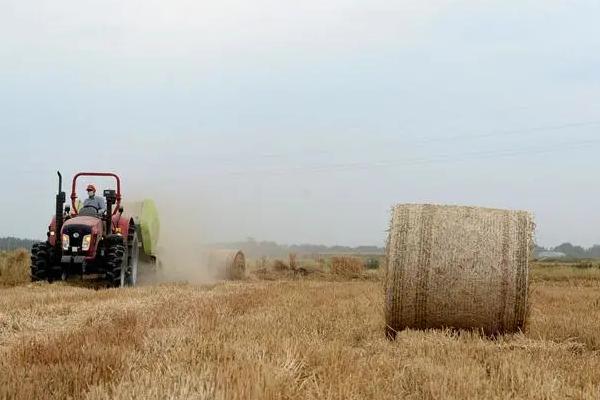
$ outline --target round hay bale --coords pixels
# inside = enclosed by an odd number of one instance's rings
[[[246,274],[246,261],[244,253],[240,250],[213,250],[209,252],[208,263],[211,270],[215,271],[215,272],[219,278],[233,280],[239,280],[244,278]]]
[[[28,250],[20,249],[19,250],[8,252],[0,252],[0,286],[12,286],[25,283],[30,281],[30,253]]]
[[[354,277],[361,276],[364,272],[364,262],[361,258],[357,257],[349,256],[337,256],[331,258],[331,274],[336,275],[348,277]]]
[[[386,251],[385,298],[386,334],[393,339],[397,332],[406,329],[452,328],[478,330],[490,335],[514,332],[524,329],[528,308],[528,280],[529,258],[532,251],[534,225],[532,216],[526,212],[470,207],[411,204],[394,206]]]
[[[271,266],[274,271],[287,271],[291,270],[290,266],[281,260],[277,259],[276,259],[272,261]]]

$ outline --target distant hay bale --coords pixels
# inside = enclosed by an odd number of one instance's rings
[[[409,328],[418,329],[438,328],[475,329],[491,335],[518,331],[524,328],[528,309],[528,279],[529,259],[533,246],[533,217],[527,212],[470,207],[427,205],[397,205],[393,210],[386,252],[385,299],[386,331],[389,337],[395,337],[396,332]]]
[[[22,249],[20,250],[0,253],[0,286],[12,286],[30,282],[30,253],[26,250]]]
[[[293,253],[289,253],[288,257],[289,259],[289,265],[290,269],[295,270],[298,268],[297,255],[298,254]]]
[[[272,270],[277,271],[286,271],[290,270],[290,266],[281,260],[277,259],[274,259],[271,264]]]
[[[362,259],[357,257],[347,256],[339,256],[337,257],[332,257],[331,262],[331,273],[334,275],[344,276],[349,277],[362,275],[364,271],[364,263]]]
[[[211,250],[208,257],[208,264],[211,270],[215,272],[218,278],[224,279],[235,280],[243,279],[246,275],[246,261],[244,253],[238,250]]]
[[[290,265],[279,259],[270,260],[270,268],[252,272],[259,275],[261,279],[267,279],[271,280],[280,279],[288,279],[304,277],[319,277],[323,275],[323,271],[319,267],[319,266],[314,260],[306,259],[299,260],[293,255],[290,256]]]

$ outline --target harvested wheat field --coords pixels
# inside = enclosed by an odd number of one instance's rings
[[[489,339],[476,334],[445,331],[407,331],[399,333],[396,341],[385,340],[382,282],[371,280],[328,281],[302,278],[273,281],[226,282],[208,286],[172,284],[124,289],[97,290],[60,284],[28,284],[0,290],[0,398],[5,399],[165,399],[519,399],[599,398],[600,392],[600,273],[568,274],[569,267],[561,267],[554,280],[551,266],[532,270],[532,307],[528,333]]]

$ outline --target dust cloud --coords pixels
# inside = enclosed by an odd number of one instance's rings
[[[121,174],[128,179],[124,186],[128,189],[124,194],[125,200],[134,202],[149,198],[155,201],[160,221],[160,231],[157,249],[159,268],[153,276],[140,276],[140,283],[185,282],[197,284],[209,284],[223,279],[224,271],[228,266],[215,257],[215,250],[221,250],[213,243],[236,241],[240,239],[239,229],[224,228],[223,221],[232,221],[232,213],[236,214],[240,210],[234,210],[222,201],[222,193],[214,187],[214,181],[204,181],[202,177],[194,176],[193,171],[185,169],[173,171],[173,166],[162,161],[157,161],[160,166],[155,174],[147,174],[140,176],[139,171],[126,171]],[[177,155],[170,153],[163,155],[164,159],[175,160]]]
[[[202,207],[196,207],[186,206],[165,196],[155,198],[158,209],[161,226],[157,252],[158,267],[154,275],[143,280],[148,283],[183,282],[198,284],[208,284],[213,283],[221,279],[224,266],[214,264],[210,256],[214,249],[209,247],[207,237],[202,230],[204,220]]]

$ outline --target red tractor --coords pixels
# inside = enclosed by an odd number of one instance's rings
[[[78,173],[73,177],[71,195],[71,207],[65,206],[66,196],[62,189],[62,176],[59,171],[59,189],[56,199],[56,212],[50,224],[47,235],[47,241],[34,244],[31,251],[32,255],[31,274],[32,281],[46,281],[65,280],[70,276],[98,275],[106,280],[111,287],[134,286],[137,281],[141,242],[138,238],[140,227],[136,224],[140,219],[126,213],[122,205],[121,182],[119,177],[112,173]],[[104,190],[103,194],[106,200],[106,210],[101,213],[93,206],[77,208],[76,196],[77,180],[81,177],[107,177],[114,178],[116,182],[116,190],[112,189]]]

